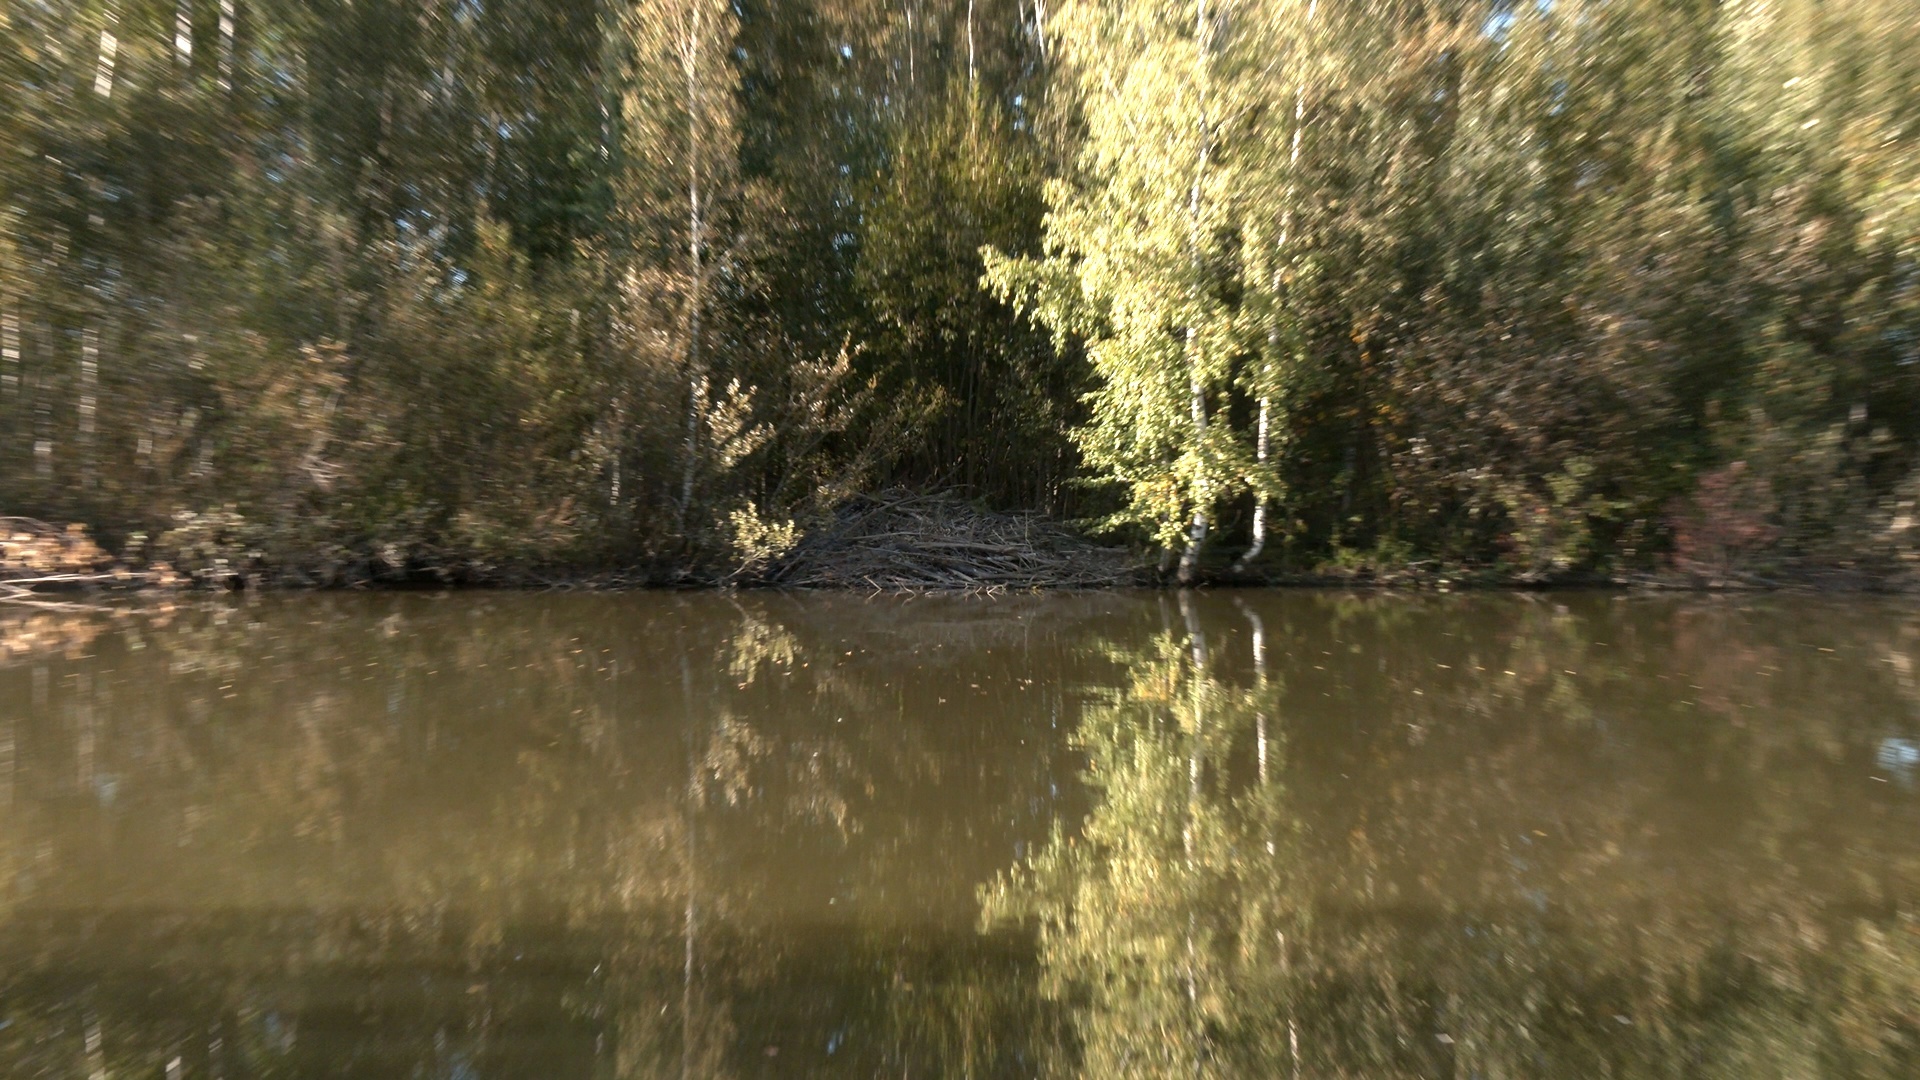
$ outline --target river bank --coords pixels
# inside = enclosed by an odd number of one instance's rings
[[[277,560],[264,550],[236,542],[204,524],[190,535],[166,534],[156,543],[140,538],[116,554],[94,540],[86,526],[0,516],[0,601],[28,601],[57,594],[180,590],[488,588],[599,591],[655,588],[839,590],[872,593],[995,593],[1074,589],[1174,586],[1174,579],[1137,550],[1097,543],[1064,524],[1033,515],[990,513],[948,496],[893,493],[856,499],[776,555],[723,567],[686,565],[606,566],[589,563],[507,566],[455,561],[441,562],[380,553],[303,563]],[[1651,591],[1779,590],[1825,592],[1905,593],[1920,590],[1920,581],[1905,564],[1853,565],[1781,560],[1770,565],[1601,572],[1350,559],[1306,569],[1237,566],[1226,552],[1202,569],[1200,586],[1223,588],[1372,589],[1425,591],[1593,588]]]

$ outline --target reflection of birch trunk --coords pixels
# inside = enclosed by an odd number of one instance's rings
[[[1202,793],[1201,788],[1207,720],[1207,701],[1208,657],[1205,638],[1190,592],[1182,591],[1179,598],[1180,609],[1188,634],[1192,663],[1189,691],[1192,713],[1192,730],[1189,735],[1188,787],[1183,836],[1186,884],[1189,891],[1185,940],[1186,990],[1191,1020],[1195,1072],[1199,1072],[1203,1055],[1205,1033],[1198,993],[1200,963],[1197,927],[1198,903],[1196,853],[1196,828]]]
[[[1235,603],[1250,624],[1252,651],[1256,681],[1255,733],[1258,782],[1263,794],[1267,795],[1271,776],[1271,749],[1268,708],[1273,699],[1268,658],[1268,644],[1263,619],[1253,607],[1236,597]],[[1301,1069],[1297,1019],[1290,1013],[1287,1019],[1288,1053],[1291,1065],[1290,1077],[1299,1077]],[[1276,929],[1275,936],[1282,983],[1290,986],[1291,967],[1287,937],[1285,931]],[[1266,851],[1270,857],[1278,852],[1274,832],[1276,822],[1272,812],[1261,815],[1260,826]]]
[[[1270,780],[1271,745],[1268,708],[1272,700],[1272,693],[1267,656],[1267,644],[1263,620],[1255,610],[1236,600],[1252,626],[1252,648],[1256,677],[1256,703],[1255,712],[1257,775],[1259,786],[1265,790]],[[1263,820],[1264,844],[1269,856],[1277,853],[1272,820],[1269,816]]]
[[[83,1035],[86,1066],[89,1080],[107,1080],[108,1073],[104,1051],[103,1027],[97,1011],[89,1005],[83,1009]]]
[[[1179,595],[1178,602],[1189,640],[1192,663],[1189,696],[1192,712],[1192,730],[1190,734],[1188,772],[1189,785],[1186,823],[1183,833],[1184,852],[1191,871],[1195,852],[1194,819],[1199,806],[1206,716],[1205,689],[1208,657],[1204,635],[1190,592],[1182,590]]]
[[[16,753],[15,720],[10,715],[0,720],[0,811],[11,808],[13,801]]]
[[[687,745],[687,785],[684,827],[684,870],[686,890],[683,929],[683,980],[681,1010],[681,1075],[684,1080],[692,1075],[694,1034],[692,1018],[696,964],[696,945],[698,921],[697,896],[697,812],[700,789],[698,763],[699,743],[689,660],[683,652],[680,659],[681,677],[686,720],[685,726]]]
[[[1252,636],[1252,650],[1256,676],[1256,707],[1255,711],[1256,731],[1257,774],[1260,785],[1265,786],[1269,779],[1269,746],[1267,706],[1269,685],[1266,640],[1263,621],[1258,613],[1236,598],[1236,603],[1251,624]],[[1267,848],[1272,851],[1273,845],[1270,839]]]
[[[83,798],[96,795],[96,754],[98,739],[98,723],[90,679],[82,674],[74,696],[76,717],[75,777],[76,785]]]

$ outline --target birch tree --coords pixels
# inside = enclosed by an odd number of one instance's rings
[[[642,0],[627,11],[623,26],[631,57],[622,111],[626,168],[620,193],[634,259],[627,272],[628,309],[640,325],[663,319],[646,333],[677,357],[685,400],[677,508],[683,523],[694,500],[712,394],[714,357],[710,339],[715,226],[737,194],[737,141],[734,97],[737,80],[731,57],[739,19],[726,0]]]
[[[1124,488],[1127,504],[1108,524],[1144,526],[1166,551],[1180,550],[1179,580],[1194,581],[1203,546],[1221,503],[1245,490],[1252,463],[1244,437],[1229,424],[1226,408],[1244,343],[1234,300],[1242,283],[1237,241],[1242,199],[1238,184],[1246,152],[1255,149],[1248,117],[1261,81],[1252,77],[1257,61],[1237,0],[1193,0],[1187,3],[1067,4],[1054,15],[1062,92],[1073,97],[1085,125],[1084,142],[1073,174],[1048,186],[1047,254],[1039,259],[1014,259],[989,251],[987,282],[1004,296],[1018,301],[1061,336],[1084,336],[1097,388],[1090,394],[1091,420],[1077,435],[1087,462]]]
[[[1250,544],[1236,564],[1242,570],[1262,554],[1267,541],[1270,507],[1282,494],[1275,465],[1287,391],[1297,373],[1293,363],[1304,359],[1298,320],[1286,303],[1287,292],[1310,269],[1297,234],[1303,188],[1301,175],[1307,126],[1308,91],[1319,0],[1277,4],[1272,19],[1264,26],[1269,54],[1281,63],[1281,71],[1267,75],[1286,84],[1277,108],[1267,110],[1263,139],[1269,147],[1284,145],[1289,149],[1283,158],[1270,152],[1261,159],[1274,171],[1258,189],[1268,193],[1263,205],[1250,215],[1248,244],[1250,312],[1264,338],[1262,351],[1250,375],[1249,388],[1255,401],[1254,464],[1247,481],[1255,502]]]

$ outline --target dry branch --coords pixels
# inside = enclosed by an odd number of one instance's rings
[[[0,602],[19,604],[30,602],[39,592],[109,588],[129,588],[173,584],[177,576],[162,563],[143,570],[134,570],[118,563],[89,537],[83,526],[71,525],[61,528],[36,519],[0,515]]]
[[[853,500],[839,509],[828,523],[812,530],[767,576],[769,583],[806,588],[853,588],[885,592],[938,590],[989,591],[1051,587],[1102,587],[1129,583],[1136,575],[1124,552],[1095,545],[1071,531],[1035,515],[988,512],[954,496],[890,491]]]

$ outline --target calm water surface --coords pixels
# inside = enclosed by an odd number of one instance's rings
[[[0,610],[0,1077],[182,1077],[1899,1077],[1920,1073],[1920,608],[1892,601],[1582,595],[1430,597],[1251,592],[1178,595],[1117,593],[976,600],[763,595],[278,595],[100,615]]]

